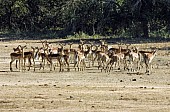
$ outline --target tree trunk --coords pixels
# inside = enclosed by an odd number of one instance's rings
[[[7,20],[8,28],[10,31],[12,29],[11,20],[12,11],[11,6],[8,6],[8,8],[6,7]]]
[[[144,38],[148,38],[149,36],[149,35],[148,22],[145,18],[142,22],[143,35]]]
[[[93,29],[92,27],[93,31],[93,35],[95,35],[96,34],[95,29],[95,25],[94,24],[96,23],[93,23]]]

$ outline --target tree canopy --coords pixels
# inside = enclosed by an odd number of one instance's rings
[[[0,0],[0,30],[2,31],[6,30],[16,32],[32,32],[55,31],[61,31],[59,32],[65,35],[78,33],[82,32],[89,35],[105,35],[109,36],[116,35],[121,36],[140,37],[144,37],[148,38],[150,36],[164,36],[169,37],[170,29],[170,0]]]

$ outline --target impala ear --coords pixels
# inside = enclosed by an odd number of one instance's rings
[[[134,46],[135,49],[138,50],[139,50],[139,47]]]
[[[158,50],[158,48],[156,47],[150,47],[151,50],[154,51]]]
[[[157,50],[155,50],[157,49],[153,50],[153,54],[157,55]]]
[[[66,43],[63,43],[63,46],[66,46]]]
[[[125,44],[127,48],[132,45],[130,44]]]
[[[58,44],[62,47],[63,47],[63,44],[61,43]]]
[[[68,45],[72,45],[71,41],[70,43],[69,41]]]
[[[93,41],[89,41],[89,44],[93,44]]]
[[[84,40],[80,39],[80,42],[83,43],[83,41]]]
[[[28,49],[27,48],[26,44],[25,46],[22,47],[24,48]]]
[[[121,43],[117,42],[118,47],[121,47]]]
[[[154,52],[157,52],[157,50],[154,50]]]
[[[31,46],[32,49],[36,49],[35,48]]]
[[[40,48],[36,47],[34,48],[38,49]]]
[[[17,49],[18,48],[22,48],[21,45],[18,45]]]

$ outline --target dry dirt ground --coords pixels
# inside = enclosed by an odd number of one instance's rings
[[[32,67],[30,71],[20,72],[13,66],[15,72],[9,72],[9,65],[10,59],[9,55],[12,51],[12,48],[18,46],[19,44],[23,45],[32,46],[41,46],[40,41],[30,41],[16,41],[0,42],[0,53],[1,51],[0,60],[0,112],[170,112],[170,60],[167,49],[163,47],[168,47],[170,43],[155,43],[144,45],[146,44],[138,45],[142,47],[155,46],[160,48],[157,55],[153,61],[153,65],[152,74],[150,75],[143,74],[144,72],[144,67],[139,74],[128,73],[127,71],[118,70],[114,69],[111,73],[101,73],[96,67],[88,68],[84,71],[79,72],[75,72],[72,68],[70,72],[66,72],[59,73],[57,68],[55,71],[49,71],[49,67],[45,67],[45,71],[36,69],[34,73]]]

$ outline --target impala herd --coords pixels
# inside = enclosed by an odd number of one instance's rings
[[[117,43],[117,47],[111,46],[113,47],[109,47],[109,46],[104,40],[100,40],[98,45],[97,43],[92,42],[80,40],[80,42],[77,47],[73,48],[73,43],[63,44],[61,43],[56,45],[49,43],[46,41],[41,41],[42,45],[37,47],[31,47],[29,52],[28,50],[27,52],[27,46],[23,46],[19,45],[15,48],[13,48],[13,52],[10,55],[11,59],[10,64],[10,71],[13,71],[12,67],[12,63],[16,60],[16,68],[18,68],[18,61],[19,63],[19,70],[25,71],[26,69],[26,64],[27,62],[28,69],[29,71],[32,66],[34,71],[38,68],[44,70],[45,66],[49,66],[50,67],[50,71],[55,70],[57,66],[59,67],[59,71],[62,72],[66,69],[70,72],[70,67],[74,68],[76,72],[77,71],[83,71],[87,68],[94,67],[96,67],[102,71],[109,72],[114,69],[122,70],[126,70],[129,72],[136,72],[138,73],[141,68],[145,67],[146,71],[145,73],[149,75],[151,71],[151,63],[156,54],[156,50],[157,49],[148,51],[141,50],[137,47],[130,44],[127,44]],[[144,64],[145,66],[142,65]]]

